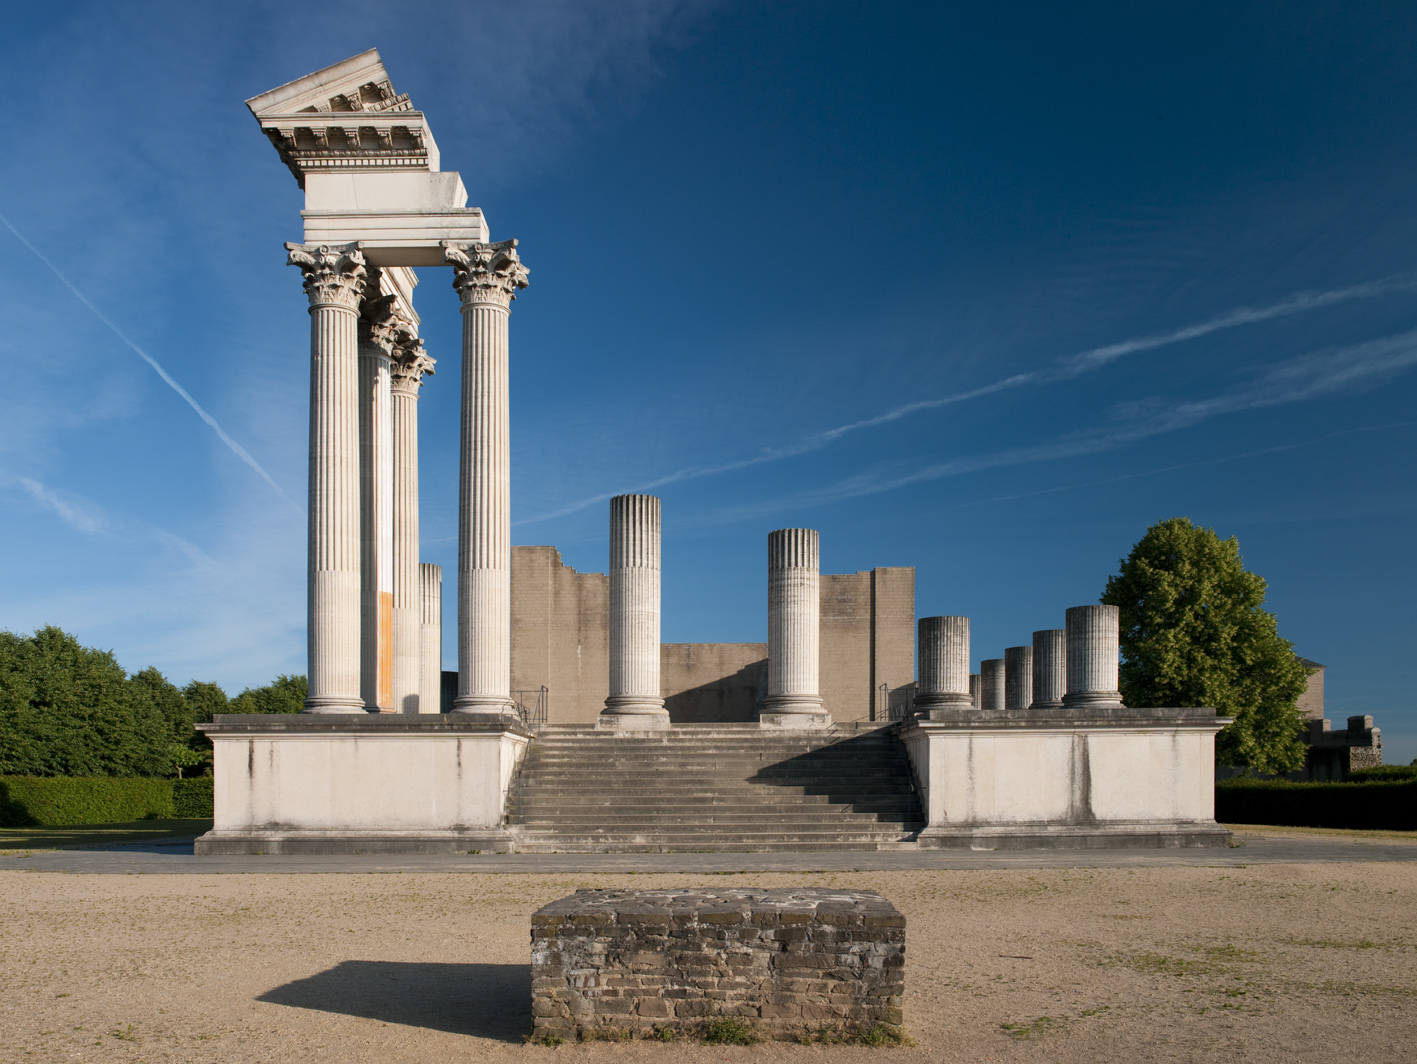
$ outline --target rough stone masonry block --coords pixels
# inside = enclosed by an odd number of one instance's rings
[[[533,915],[531,932],[533,1038],[589,1039],[613,1032],[644,1035],[667,1028],[693,1034],[707,1018],[719,1015],[746,1018],[763,1038],[792,1039],[828,1028],[851,1033],[882,1025],[892,1033],[900,1033],[904,983],[905,917],[877,892],[818,888],[726,889],[683,888],[656,890],[584,890],[544,906]]]

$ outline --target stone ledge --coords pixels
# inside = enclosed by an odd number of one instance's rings
[[[289,832],[256,829],[251,831],[211,831],[195,840],[194,851],[197,855],[269,855],[444,854],[466,854],[473,850],[489,853],[510,850],[510,836],[503,831],[385,833],[348,831],[321,832],[309,831]]]
[[[212,722],[196,724],[198,729],[211,736],[225,736],[237,734],[284,735],[320,735],[334,733],[408,734],[493,733],[510,733],[530,738],[532,731],[517,718],[498,714],[391,714],[369,713],[339,714],[215,714]]]
[[[921,829],[917,840],[919,849],[1021,850],[1026,849],[1109,850],[1126,849],[1163,849],[1209,847],[1226,848],[1233,836],[1229,830],[1213,822],[1197,822],[1163,826],[1152,824],[1051,827],[1047,825],[996,827],[939,827]]]

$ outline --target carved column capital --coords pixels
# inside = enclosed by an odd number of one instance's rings
[[[400,347],[415,339],[414,326],[397,309],[397,295],[390,295],[365,299],[362,305],[359,326],[360,330],[361,352],[367,355],[377,354],[390,359],[395,358]]]
[[[399,346],[393,355],[392,368],[392,388],[395,393],[410,395],[417,397],[424,375],[433,375],[435,360],[427,355],[421,339],[416,338]]]
[[[517,239],[493,243],[462,243],[443,240],[444,261],[454,268],[453,286],[460,296],[464,305],[489,304],[508,309],[517,289],[528,287],[528,270],[521,264],[516,249]]]
[[[332,305],[357,311],[365,291],[367,275],[366,266],[359,241],[350,244],[333,246],[285,243],[288,254],[288,264],[301,267],[304,287],[312,307]]]

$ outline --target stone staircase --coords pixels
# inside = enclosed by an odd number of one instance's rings
[[[507,825],[514,838],[510,848],[519,852],[737,852],[915,849],[914,838],[924,821],[904,747],[889,730],[875,726],[836,725],[824,732],[766,732],[754,724],[677,725],[667,732],[640,738],[599,731],[593,726],[541,726],[530,746],[508,796]]]

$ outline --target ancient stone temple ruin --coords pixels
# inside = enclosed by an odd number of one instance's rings
[[[196,843],[199,853],[862,849],[944,846],[1173,846],[1223,843],[1213,815],[1214,734],[1227,722],[1210,710],[1129,710],[1117,694],[1118,620],[1115,607],[1084,606],[973,672],[968,617],[915,618],[913,568],[881,568],[850,575],[821,574],[819,531],[792,527],[766,533],[767,644],[663,644],[660,639],[660,499],[640,494],[611,499],[608,573],[583,575],[562,565],[554,547],[511,547],[508,322],[513,301],[529,279],[515,239],[495,241],[457,173],[444,170],[426,117],[394,89],[377,52],[372,50],[246,101],[305,195],[303,241],[285,245],[309,298],[311,372],[307,706],[300,716],[225,715],[202,727],[214,741],[215,828]],[[419,559],[417,402],[435,363],[419,338],[415,270],[448,269],[462,312],[462,352],[456,375],[445,358],[438,382],[457,376],[461,405],[455,682],[446,697],[442,669],[442,572]]]

